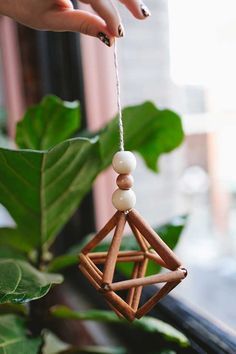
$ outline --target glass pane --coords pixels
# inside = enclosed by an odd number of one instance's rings
[[[147,170],[140,160],[135,176],[135,188],[137,196],[137,208],[154,226],[181,214],[189,214],[188,223],[176,251],[189,269],[191,275],[174,291],[183,298],[232,327],[236,329],[236,310],[234,304],[236,289],[236,225],[235,221],[236,207],[236,166],[232,155],[236,148],[235,134],[236,130],[236,5],[234,0],[219,1],[207,0],[188,0],[150,1],[146,1],[152,12],[152,16],[145,22],[136,22],[121,8],[123,19],[126,29],[126,38],[119,42],[119,47],[122,88],[122,100],[124,105],[136,104],[148,100],[154,101],[160,108],[165,107],[171,108],[181,114],[186,136],[184,144],[177,150],[161,158],[160,165],[161,172],[157,175]]]

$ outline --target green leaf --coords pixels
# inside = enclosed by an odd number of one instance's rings
[[[123,118],[125,138],[125,146],[126,150],[137,151],[144,159],[149,168],[156,172],[157,170],[157,162],[161,154],[170,152],[180,145],[183,141],[184,135],[180,118],[177,114],[169,110],[159,110],[152,102],[147,102],[133,107],[128,107],[123,110]],[[104,167],[107,167],[111,163],[114,153],[118,150],[119,142],[118,122],[116,118],[110,122],[103,131],[100,132],[101,149],[102,157],[104,161]]]
[[[5,304],[1,304],[0,307],[0,315],[7,314],[15,314],[19,315],[24,316],[28,315],[28,309],[26,305],[27,304],[19,304],[7,303]]]
[[[156,232],[158,233],[171,249],[175,248],[178,242],[187,220],[187,216],[179,216],[172,219],[167,223],[155,228]],[[82,242],[69,250],[67,254],[57,257],[50,263],[48,267],[48,271],[52,272],[56,272],[62,269],[67,267],[78,263],[78,256],[85,244],[89,242],[94,235],[89,235],[84,238]],[[139,246],[137,243],[135,238],[131,235],[123,238],[120,249],[124,251],[129,250],[139,250]],[[118,266],[119,270],[125,274],[125,275],[129,276],[132,271],[132,264],[128,263],[119,263]],[[110,240],[105,239],[100,245],[96,247],[95,251],[99,252],[103,252],[108,250],[110,245]],[[157,273],[161,270],[159,266],[153,262],[149,262],[149,266],[146,274],[152,274]]]
[[[10,228],[4,227],[6,228],[0,228],[0,246],[9,246],[14,248],[20,251],[24,252],[28,252],[32,249],[31,248],[27,238],[26,240],[25,238],[20,232],[17,228]]]
[[[154,333],[158,334],[165,339],[169,341],[178,343],[181,347],[185,347],[189,345],[188,339],[180,332],[171,326],[164,322],[159,320],[152,317],[145,317],[139,320],[135,320],[132,324],[124,320],[119,319],[116,314],[110,311],[96,310],[92,310],[81,312],[74,311],[65,306],[56,306],[51,309],[51,313],[57,318],[70,319],[85,320],[89,320],[107,323],[116,323],[142,331],[148,333]]]
[[[78,348],[72,347],[68,344],[60,340],[56,335],[51,332],[47,330],[48,331],[44,331],[44,344],[42,354],[76,354],[110,354],[128,354],[126,350],[126,349],[118,347],[114,348],[109,347],[93,346],[85,346],[81,348]]]
[[[72,137],[73,134],[79,129],[81,118],[80,107],[78,101],[70,102],[63,101],[57,97],[51,95],[45,97],[40,104],[37,105],[28,109],[24,117],[17,125],[16,142],[19,147],[25,149],[42,150],[46,150],[67,139]]]
[[[183,215],[181,216],[177,216],[171,219],[169,223],[163,224],[156,228],[156,230],[159,235],[170,248],[173,249],[175,248],[184,229],[186,225],[188,219],[188,215]]]
[[[0,354],[38,354],[40,347],[42,343],[42,338],[32,338],[27,335],[27,331],[25,319],[22,318],[15,315],[2,315],[0,318]]]
[[[27,256],[19,251],[9,246],[5,246],[5,245],[0,247],[0,260],[8,259],[23,260],[27,260]]]
[[[12,259],[2,259],[0,262],[0,303],[12,302],[13,303],[21,303],[30,301],[38,299],[42,297],[47,294],[53,284],[60,284],[63,280],[61,276],[56,274],[49,274],[40,272],[34,268],[28,263],[24,261]]]
[[[56,257],[52,260],[48,266],[47,271],[50,272],[57,272],[70,266],[77,264],[79,261],[78,254],[67,254],[60,256]]]
[[[85,347],[77,349],[72,349],[58,353],[56,354],[128,354],[128,352],[125,348],[119,347],[110,347],[92,346],[85,346]]]
[[[53,238],[59,231],[73,213],[81,200],[89,189],[98,171],[100,164],[99,151],[96,140],[81,139],[68,140],[47,151],[39,152],[40,151],[21,150],[17,151],[4,149],[0,149],[0,202],[4,205],[18,225],[18,229],[22,236],[22,242],[26,242],[33,248],[41,245]]]
[[[86,347],[78,348],[71,348],[67,350],[56,353],[51,353],[54,354],[128,354],[128,352],[125,348],[119,347],[110,347],[92,346],[84,346]]]
[[[69,344],[66,343],[62,341],[53,333],[47,330],[45,330],[44,333],[43,338],[44,336],[44,344],[42,352],[42,354],[57,354],[60,352],[65,351],[70,348]]]

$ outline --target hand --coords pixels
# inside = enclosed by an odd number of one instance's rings
[[[111,46],[115,37],[122,37],[124,34],[124,29],[118,12],[111,0],[81,0],[82,3],[89,4],[97,14],[97,15],[84,11],[74,9],[70,0],[0,0],[0,13],[10,17],[23,24],[34,29],[56,31],[67,31],[80,32],[91,36],[95,36],[102,40],[106,45]],[[118,0],[138,19],[146,19],[150,14],[148,8],[139,0]]]

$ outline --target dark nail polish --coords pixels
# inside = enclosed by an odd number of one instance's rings
[[[97,36],[101,41],[109,47],[111,47],[111,43],[110,40],[106,34],[102,32],[99,32]]]
[[[120,24],[118,27],[118,31],[119,37],[123,37],[124,35],[124,29],[122,25]]]
[[[152,14],[151,13],[147,7],[146,5],[142,4],[141,5],[141,9],[143,16],[148,17]]]

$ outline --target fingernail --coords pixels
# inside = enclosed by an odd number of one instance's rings
[[[140,5],[143,16],[148,17],[152,14],[151,13],[147,6],[143,4]]]
[[[120,24],[118,27],[118,31],[119,37],[124,37],[124,27]]]
[[[105,33],[101,32],[99,32],[97,36],[101,41],[109,47],[111,47],[111,42],[109,38]]]

